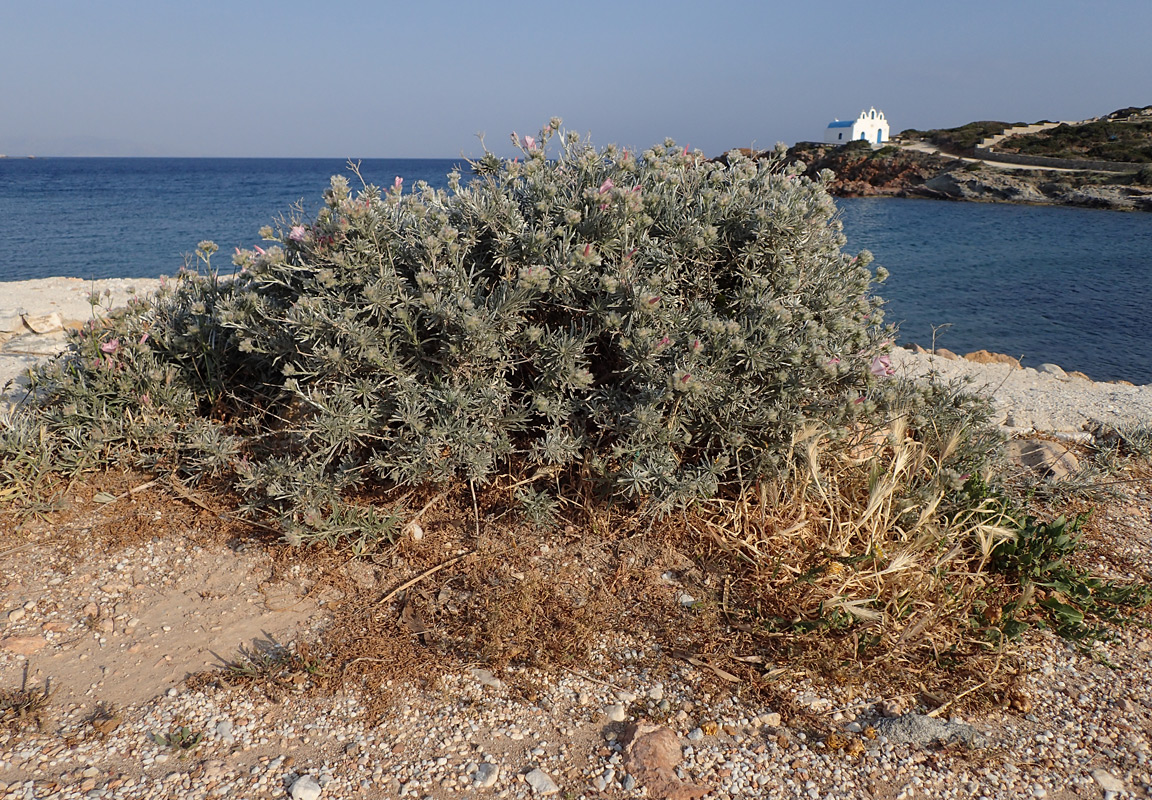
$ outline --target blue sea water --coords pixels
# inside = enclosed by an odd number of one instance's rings
[[[1126,379],[1139,384],[1152,383],[1152,214],[1076,208],[877,198],[838,200],[849,250],[869,249],[891,275],[876,292],[887,301],[886,320],[900,325],[899,341],[931,346],[935,326],[937,345],[961,353],[984,349],[1019,357],[1026,367],[1052,362],[1100,380]]]
[[[1100,378],[1152,383],[1152,354],[1147,325],[1152,307],[1152,214],[1047,207],[870,198],[837,201],[851,252],[867,247],[892,275],[878,291],[888,302],[887,321],[901,323],[900,341],[929,345],[936,325],[938,345],[960,352],[984,348],[1021,357],[1028,366],[1051,362]],[[61,275],[85,278],[150,277],[176,273],[201,239],[212,239],[221,247],[218,266],[228,269],[233,248],[261,244],[257,231],[299,203],[305,217],[315,215],[331,174],[350,174],[340,159],[226,159],[0,158],[0,282]],[[377,159],[360,162],[365,181],[387,187],[400,175],[408,188],[420,180],[443,189],[448,172],[463,159]]]
[[[210,239],[220,247],[218,268],[229,270],[233,248],[261,245],[258,229],[301,204],[305,217],[312,217],[323,206],[322,194],[333,174],[347,176],[354,190],[359,184],[342,159],[57,158],[20,159],[0,159],[0,280],[22,280],[56,275],[92,279],[122,277],[153,277],[176,274],[200,241]],[[358,162],[363,181],[387,188],[400,176],[407,191],[420,179],[438,188],[447,188],[446,174],[457,164],[468,166],[462,159],[371,159]]]

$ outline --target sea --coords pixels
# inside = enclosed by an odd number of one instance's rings
[[[1152,383],[1152,214],[1073,208],[881,198],[839,199],[837,203],[851,253],[866,248],[891,275],[876,291],[886,300],[886,321],[899,324],[898,343],[945,347],[960,353],[981,349],[1010,354],[1031,367],[1050,362],[1098,379]],[[220,246],[217,266],[229,270],[232,249],[260,244],[259,227],[296,213],[307,219],[319,210],[330,176],[341,173],[357,184],[347,162],[335,159],[14,158],[0,159],[0,282],[65,275],[87,279],[172,275],[179,271],[200,240],[211,239]],[[469,169],[463,159],[370,159],[359,162],[360,175],[368,183],[389,187],[400,176],[407,190],[419,181],[444,189],[448,172],[458,166],[465,177]]]

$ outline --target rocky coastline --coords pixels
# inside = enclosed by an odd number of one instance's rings
[[[788,160],[804,162],[807,176],[815,177],[825,168],[836,174],[828,189],[836,197],[893,197],[1071,206],[1126,211],[1152,211],[1152,187],[1136,185],[1122,174],[1031,169],[1003,169],[978,160],[955,157],[894,145],[874,150],[870,147],[801,143],[788,150]]]

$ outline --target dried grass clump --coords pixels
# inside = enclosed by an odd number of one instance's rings
[[[988,583],[982,576],[996,545],[1015,536],[1012,518],[991,502],[958,509],[943,466],[955,453],[961,433],[946,439],[942,450],[934,451],[909,428],[907,415],[895,415],[886,428],[858,429],[856,437],[837,441],[821,426],[809,425],[797,432],[786,472],[739,501],[712,504],[713,516],[696,517],[719,546],[739,554],[746,564],[744,605],[758,609],[758,624],[771,631],[852,631],[866,636],[871,647],[892,657],[929,639],[934,650],[945,651],[968,642],[973,595]]]

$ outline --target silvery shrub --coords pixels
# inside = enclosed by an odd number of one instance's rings
[[[130,405],[169,397],[183,419],[161,431],[167,438],[197,414],[197,466],[229,471],[253,510],[273,511],[294,541],[388,528],[387,514],[373,510],[371,494],[385,488],[465,481],[479,487],[510,475],[525,499],[576,484],[609,498],[663,511],[745,487],[775,472],[801,424],[818,419],[834,427],[877,409],[877,372],[885,331],[868,252],[850,256],[825,181],[804,178],[802,163],[785,168],[779,158],[749,159],[735,152],[716,162],[667,141],[642,152],[594,145],[552,120],[536,137],[514,137],[520,156],[505,160],[485,150],[466,181],[452,172],[448,192],[425,185],[351,188],[346,177],[334,177],[314,220],[294,216],[262,231],[272,246],[237,252],[232,279],[186,273],[174,289],[118,318],[112,330],[89,334],[88,349],[66,369],[92,373],[108,387],[126,380],[100,349],[113,333],[149,380],[126,391]],[[206,263],[214,246],[205,242],[199,252]],[[58,397],[57,414],[75,401]]]

